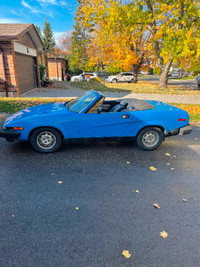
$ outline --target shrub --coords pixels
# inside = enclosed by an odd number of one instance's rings
[[[43,81],[45,73],[45,71],[46,67],[44,65],[40,64],[39,67],[40,73],[40,77],[41,81]]]

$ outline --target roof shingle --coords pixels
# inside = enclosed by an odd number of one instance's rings
[[[32,25],[33,24],[1,24],[0,22],[0,37],[11,37],[9,38],[19,37],[17,36],[26,30],[26,29]]]

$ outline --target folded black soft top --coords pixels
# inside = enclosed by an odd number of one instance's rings
[[[141,100],[133,98],[125,98],[121,99],[121,101],[129,103],[128,104],[128,109],[136,111],[145,110],[150,110],[155,109],[155,106],[143,100]]]

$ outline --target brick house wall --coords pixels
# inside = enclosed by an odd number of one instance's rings
[[[57,79],[61,81],[62,79],[62,68],[63,70],[64,76],[68,70],[68,65],[66,60],[62,58],[48,58],[48,64],[49,78],[52,79]]]
[[[44,54],[44,47],[40,38],[33,24],[18,24],[0,24],[0,96],[9,96],[13,97],[20,96],[20,93],[23,93],[40,86],[39,56],[39,53]],[[43,60],[46,62],[47,58]],[[48,67],[47,72],[48,74]]]
[[[15,55],[13,43],[12,41],[0,41],[0,45],[3,50],[3,52],[0,52],[0,96],[6,96],[6,92],[5,81],[4,72],[3,67],[4,69],[3,60],[4,59],[5,68],[6,84],[7,84],[8,96],[18,96],[19,94],[19,88],[16,73]]]

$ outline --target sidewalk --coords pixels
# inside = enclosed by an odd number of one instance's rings
[[[170,103],[200,104],[200,97],[197,95],[192,96],[182,95],[176,95],[154,94],[144,94],[138,93],[140,94],[132,93],[127,93],[107,92],[102,92],[102,94],[111,99],[114,98],[134,98],[146,100],[155,100]],[[70,86],[70,89],[46,89],[48,88],[36,89],[31,91],[23,95],[22,97],[65,97],[72,98],[77,97],[85,93],[86,91],[87,90],[83,90]]]

